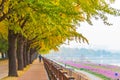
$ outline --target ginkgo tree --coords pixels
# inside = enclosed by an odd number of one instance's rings
[[[3,37],[0,33],[0,52],[2,56],[1,57],[2,59],[7,58],[8,43],[7,40],[3,38]]]
[[[4,23],[0,22],[0,27],[1,25],[0,32],[0,51],[2,55],[2,58],[8,57],[7,56],[8,45],[7,38],[7,28]]]
[[[106,14],[110,14],[112,15],[119,16],[120,15],[119,11],[115,9],[110,7],[109,4],[106,3],[105,0],[59,0],[46,0],[48,1],[42,0],[24,0],[26,1],[20,0],[0,0],[0,7],[1,11],[0,16],[0,21],[2,21],[3,23],[3,19],[5,22],[4,22],[8,28],[8,47],[9,67],[9,76],[17,76],[16,59],[16,40],[18,40],[18,42],[17,47],[23,49],[23,48],[24,45],[19,45],[20,43],[19,41],[23,40],[23,42],[27,47],[26,49],[28,53],[26,53],[27,58],[29,58],[29,52],[31,48],[35,48],[37,50],[43,50],[48,51],[52,49],[55,49],[67,39],[71,41],[71,40],[78,39],[76,40],[83,39],[83,41],[87,41],[86,38],[79,33],[76,32],[76,25],[77,23],[82,21],[86,21],[90,24],[92,24],[91,19],[93,17],[96,19],[102,19],[105,24],[110,25],[109,21],[108,23]],[[18,61],[22,60],[23,63],[22,56],[25,56],[23,51],[18,50],[18,52],[21,57]],[[113,0],[109,0],[111,1]]]

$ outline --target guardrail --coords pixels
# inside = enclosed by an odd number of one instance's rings
[[[43,57],[43,59],[44,65],[48,74],[50,80],[90,80],[83,74],[75,72],[70,69],[64,67],[50,60]]]

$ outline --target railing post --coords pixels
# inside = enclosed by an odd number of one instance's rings
[[[81,80],[81,76],[79,75],[78,74],[78,79]]]
[[[73,77],[71,77],[67,80],[75,80],[75,78]]]
[[[68,67],[69,75],[70,76],[72,76],[72,70],[74,69],[69,69]]]
[[[66,76],[64,75],[68,73],[65,71],[61,71],[62,75],[62,80],[67,80],[63,78]]]

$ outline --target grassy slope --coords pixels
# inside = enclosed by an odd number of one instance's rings
[[[80,68],[82,69],[77,68],[73,66],[67,65],[68,66],[69,66],[73,68],[78,70],[82,70],[92,74],[98,77],[99,77],[104,80],[111,80],[111,79],[101,74],[96,73],[88,70],[86,69]]]

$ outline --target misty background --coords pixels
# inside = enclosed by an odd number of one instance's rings
[[[70,61],[81,62],[90,62],[100,64],[117,65],[120,66],[120,57],[119,59],[120,55],[120,52],[112,52],[105,50],[96,50],[92,49],[80,48],[82,49],[78,48],[74,48],[62,47],[58,52],[52,51],[51,50],[50,54],[44,55],[47,57],[51,59],[60,60]]]

